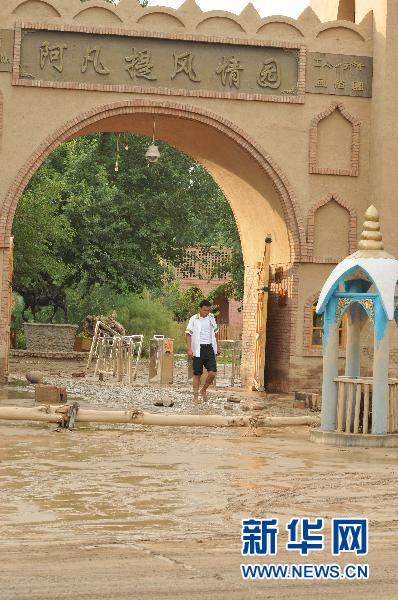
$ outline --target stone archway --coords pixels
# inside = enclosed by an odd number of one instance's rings
[[[245,265],[244,334],[243,345],[242,378],[246,385],[250,385],[254,363],[255,325],[258,263],[262,257],[265,237],[269,232],[275,241],[274,261],[291,263],[306,255],[305,235],[294,193],[286,177],[275,162],[242,130],[231,122],[215,114],[199,108],[171,102],[142,100],[130,100],[97,106],[77,115],[44,139],[18,172],[6,195],[0,226],[0,234],[4,265],[8,264],[10,250],[8,246],[14,215],[20,196],[33,174],[46,158],[58,145],[75,137],[100,131],[130,131],[135,133],[150,134],[153,116],[157,118],[159,137],[185,151],[204,165],[223,190],[230,203],[235,216],[240,234]],[[7,295],[10,282],[2,275],[2,332],[4,341],[8,324],[8,315]],[[6,351],[3,343],[0,358],[0,367],[6,377]]]

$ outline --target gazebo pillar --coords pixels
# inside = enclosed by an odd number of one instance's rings
[[[321,419],[321,429],[324,431],[334,431],[336,427],[337,399],[337,385],[335,381],[338,375],[339,334],[339,324],[336,318],[336,313],[337,303],[335,298],[332,298],[326,308],[324,318],[323,362],[322,406]]]
[[[372,434],[386,434],[388,429],[388,385],[389,363],[389,349],[390,351],[389,336],[390,324],[385,314],[380,298],[376,298],[375,303],[374,350],[373,373],[372,412]]]
[[[361,351],[360,346],[361,324],[361,307],[357,304],[353,303],[347,311],[347,332],[346,357],[345,376],[355,378],[360,376],[360,367]]]

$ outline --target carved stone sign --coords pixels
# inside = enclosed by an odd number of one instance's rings
[[[16,33],[16,56],[21,56],[14,69],[14,85],[110,90],[125,92],[134,91],[145,93],[286,102],[304,102],[305,51],[301,46],[293,43],[264,45],[260,42],[230,41],[223,43],[216,38],[207,39],[173,35],[173,39],[143,33],[120,35],[104,35],[97,33],[84,33],[72,30],[62,31],[35,28],[30,30],[26,25]]]
[[[0,72],[12,72],[13,56],[14,32],[11,30],[0,29]]]
[[[307,59],[306,92],[312,93],[348,96],[371,97],[372,93],[373,58],[365,56],[355,56],[319,53],[309,53]]]

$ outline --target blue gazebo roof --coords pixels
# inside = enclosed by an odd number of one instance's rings
[[[322,288],[316,310],[318,314],[323,313],[329,301],[341,282],[346,281],[352,273],[351,279],[363,279],[368,277],[374,285],[382,303],[388,321],[394,319],[395,299],[395,290],[398,279],[398,261],[384,250],[380,229],[379,214],[375,207],[371,205],[366,212],[362,235],[358,247],[358,251],[346,258],[335,267]]]

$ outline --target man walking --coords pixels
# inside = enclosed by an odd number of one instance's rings
[[[208,300],[203,300],[200,304],[199,313],[192,316],[189,321],[186,331],[187,354],[193,361],[193,383],[194,401],[196,404],[199,400],[199,394],[200,380],[203,373],[203,367],[205,367],[208,373],[206,380],[200,392],[203,401],[206,401],[206,395],[207,389],[211,384],[216,376],[217,368],[216,362],[217,348],[216,334],[218,330],[217,324],[214,315],[210,312],[211,304]]]

